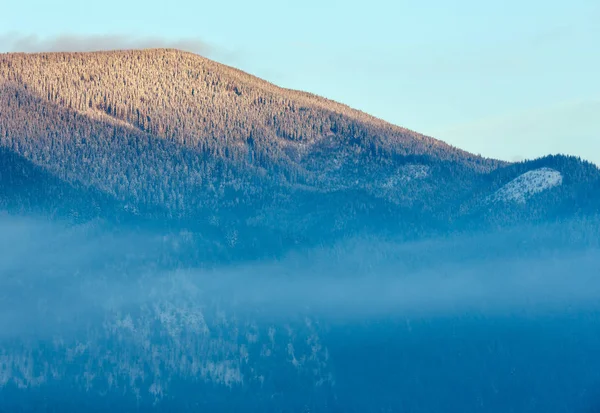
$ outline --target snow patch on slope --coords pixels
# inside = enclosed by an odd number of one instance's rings
[[[526,172],[513,180],[498,190],[494,195],[492,199],[498,201],[525,203],[527,199],[536,194],[557,186],[561,185],[563,181],[563,177],[560,172],[550,168],[546,167]]]

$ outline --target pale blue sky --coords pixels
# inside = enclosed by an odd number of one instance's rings
[[[600,0],[553,1],[531,0],[509,0],[494,2],[475,0],[444,1],[338,0],[308,0],[292,2],[270,0],[250,1],[142,1],[105,0],[97,2],[74,0],[0,0],[0,51],[74,49],[147,46],[177,46],[198,51],[216,60],[238,67],[282,86],[310,91],[348,104],[394,123],[428,134],[476,153],[510,160],[522,157],[530,158],[550,153],[571,153],[600,163]]]

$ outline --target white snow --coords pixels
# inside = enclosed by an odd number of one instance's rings
[[[526,172],[505,185],[497,191],[492,198],[495,201],[497,201],[525,203],[527,199],[536,194],[557,186],[561,185],[563,181],[563,177],[560,172],[550,168],[542,168]]]

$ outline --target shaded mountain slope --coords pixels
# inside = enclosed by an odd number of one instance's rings
[[[0,148],[0,210],[15,214],[30,213],[58,218],[65,218],[75,221],[85,221],[102,216],[124,219],[128,214],[114,198],[90,188],[84,188],[78,185],[72,185],[61,180],[17,154],[4,148]]]

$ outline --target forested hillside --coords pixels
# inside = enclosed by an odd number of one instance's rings
[[[595,195],[600,181],[597,167],[574,158],[560,157],[514,165],[473,155],[435,139],[395,126],[339,103],[307,93],[285,89],[197,55],[173,50],[153,50],[88,53],[0,54],[0,147],[10,154],[4,164],[26,162],[45,178],[32,178],[43,190],[27,201],[19,201],[18,191],[5,191],[3,205],[25,205],[52,198],[44,182],[60,182],[59,198],[80,200],[72,205],[83,205],[89,196],[68,195],[81,190],[111,207],[87,208],[88,214],[106,218],[126,212],[126,216],[214,232],[225,246],[273,243],[279,245],[315,242],[365,231],[382,231],[393,234],[416,234],[492,225],[499,226],[532,219],[541,220],[598,212],[599,201]]]
[[[149,50],[83,54],[5,54],[0,60],[0,80],[18,85],[47,101],[84,114],[95,120],[118,122],[167,140],[197,149],[201,152],[238,161],[247,161],[250,149],[252,160],[259,164],[266,162],[286,161],[295,148],[300,156],[313,145],[331,137],[340,144],[350,142],[357,143],[373,155],[410,154],[425,154],[442,159],[452,159],[482,164],[481,169],[490,169],[496,163],[487,162],[434,139],[394,126],[338,103],[301,92],[282,89],[239,71],[192,54],[171,50]]]
[[[235,185],[236,180],[274,178],[278,184],[307,184],[327,188],[329,174],[323,172],[368,159],[378,162],[390,162],[396,157],[419,155],[468,165],[475,170],[486,171],[498,167],[498,162],[478,158],[433,139],[386,123],[340,104],[304,93],[281,89],[259,79],[192,54],[171,50],[152,50],[85,54],[65,54],[5,55],[0,58],[0,80],[2,87],[0,102],[0,135],[2,143],[69,180],[92,184],[123,199],[129,197],[148,203],[164,205],[174,212],[196,207],[187,191],[195,187],[212,186],[226,180],[230,187],[249,189],[247,184]]]
[[[67,183],[55,177],[29,161],[11,151],[0,147],[0,211],[9,212],[14,214],[33,213],[41,214],[60,219],[68,219],[77,222],[93,219],[100,215],[112,217],[116,219],[124,219],[127,215],[127,211],[113,198],[95,190]]]

